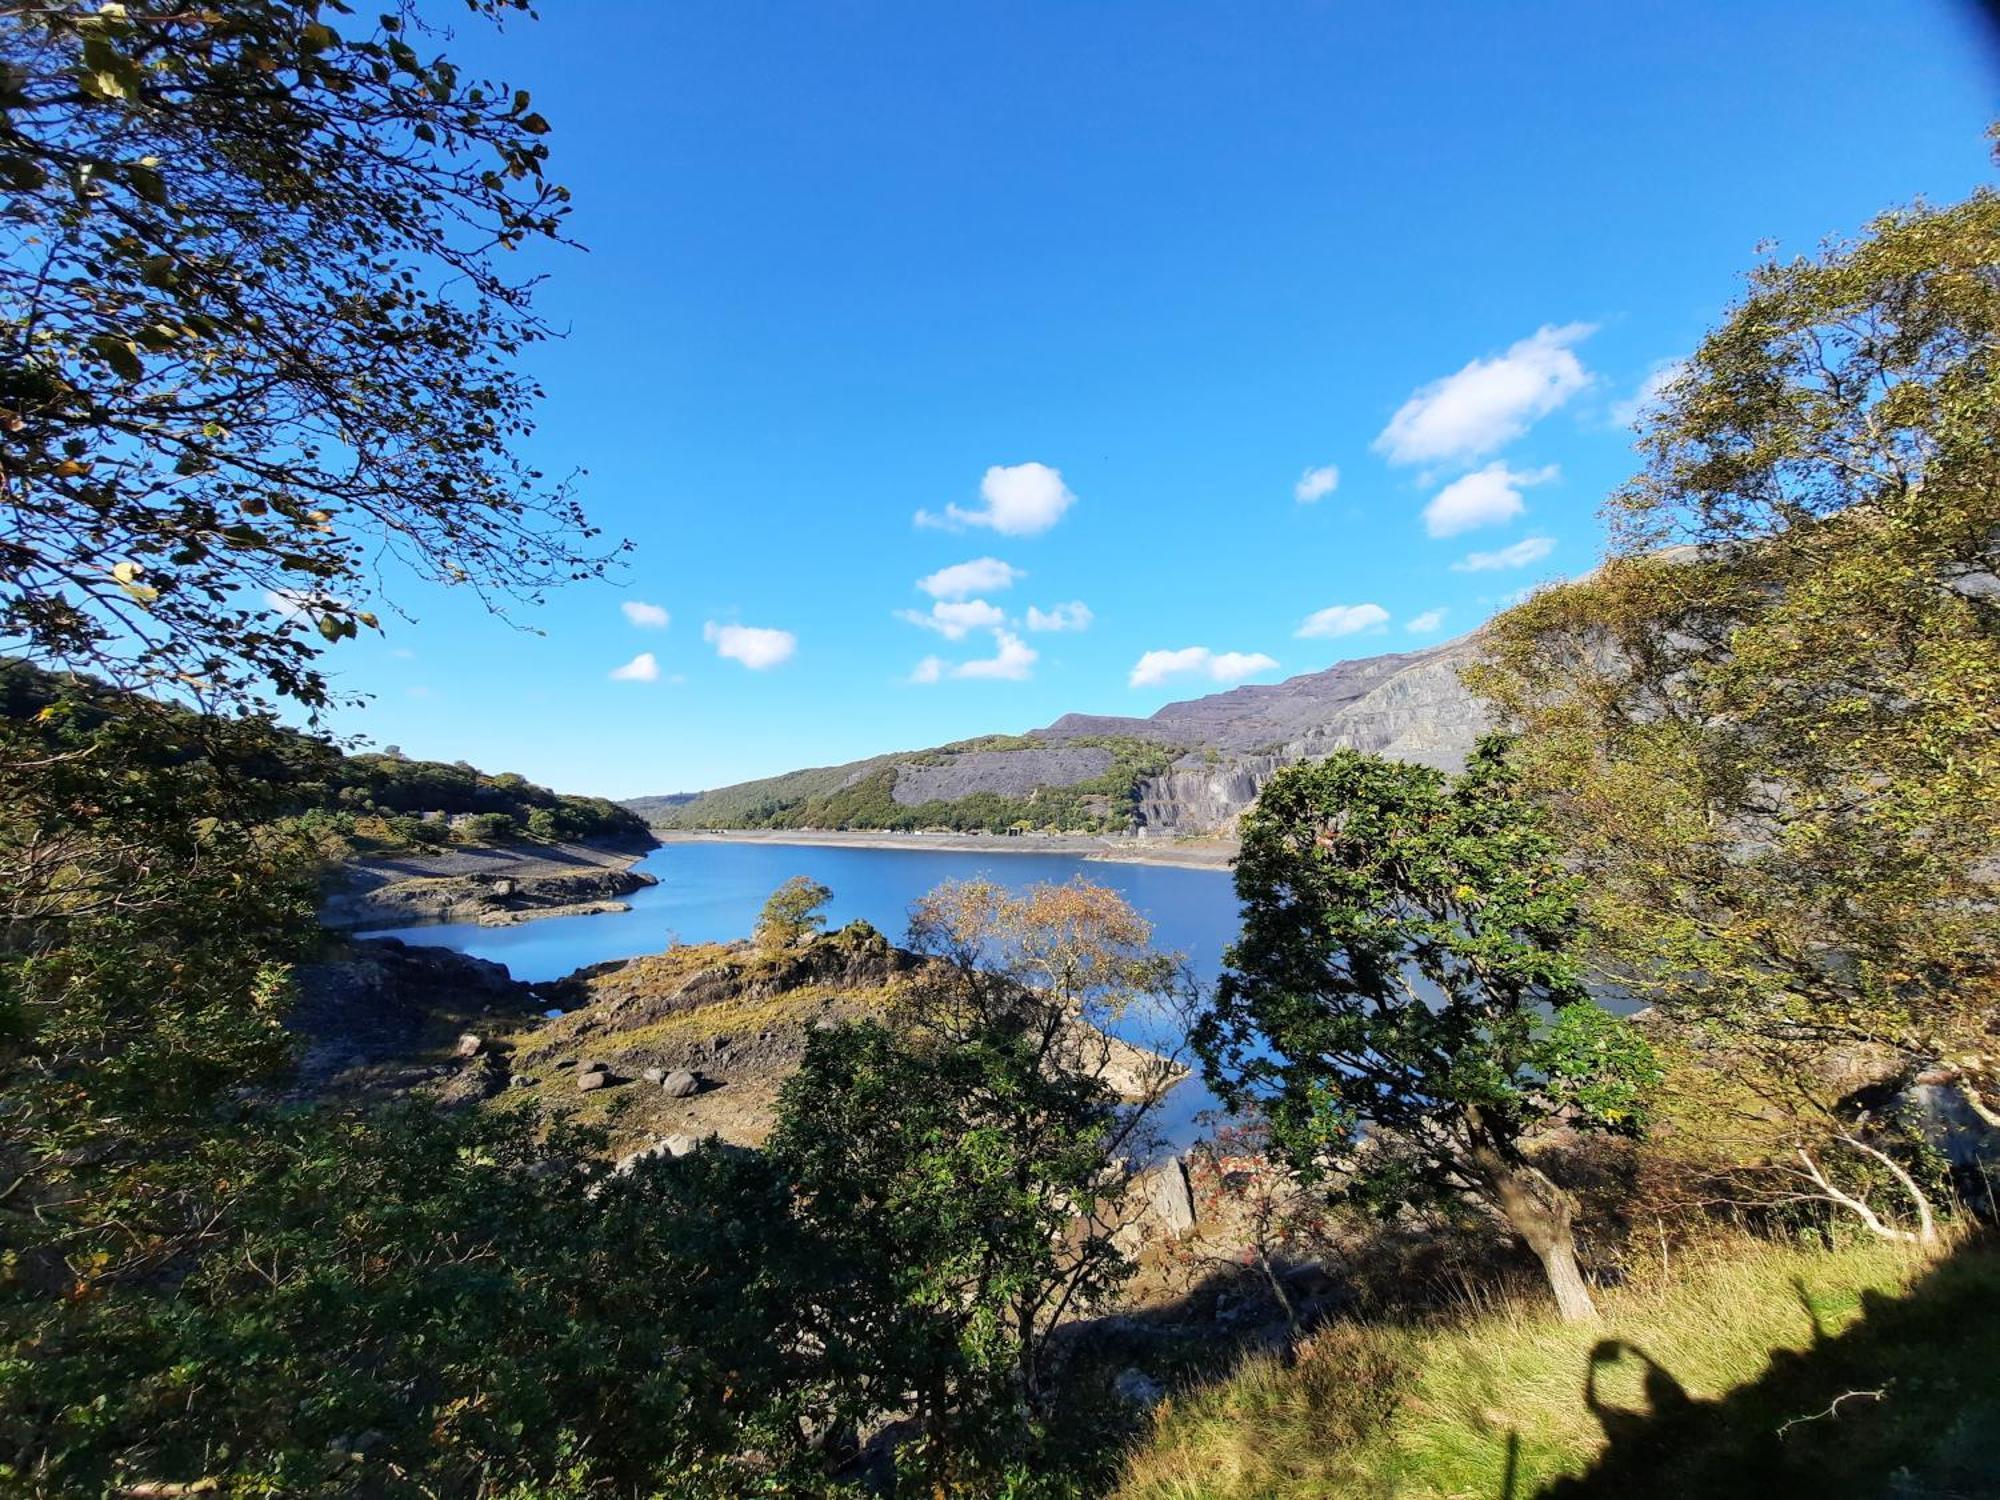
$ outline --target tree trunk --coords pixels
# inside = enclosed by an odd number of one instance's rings
[[[1564,1322],[1595,1321],[1598,1312],[1574,1255],[1573,1208],[1568,1195],[1530,1163],[1488,1146],[1475,1148],[1474,1157],[1495,1206],[1540,1260]]]

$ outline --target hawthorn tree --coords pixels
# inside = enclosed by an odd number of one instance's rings
[[[0,411],[0,650],[150,690],[179,689],[217,703],[271,691],[315,709],[328,701],[317,650],[378,623],[368,606],[388,559],[426,579],[476,588],[494,605],[600,571],[608,559],[562,481],[552,481],[516,456],[539,392],[513,361],[547,333],[531,309],[532,278],[508,271],[507,252],[560,237],[568,194],[544,176],[546,123],[523,92],[460,72],[412,5],[365,23],[331,0],[235,0],[197,7],[165,0],[99,6],[55,0],[11,6],[0,17]],[[468,0],[477,21],[529,15],[527,0]]]
[[[1230,1108],[1261,1113],[1277,1151],[1310,1180],[1340,1174],[1353,1196],[1382,1209],[1468,1193],[1495,1209],[1540,1259],[1564,1318],[1592,1317],[1593,1303],[1574,1254],[1571,1198],[1530,1159],[1534,1135],[1556,1125],[1631,1133],[1642,1128],[1644,1092],[1656,1074],[1643,1039],[1588,998],[1575,959],[1579,891],[1540,812],[1519,797],[1501,738],[1488,736],[1459,777],[1351,751],[1279,771],[1244,820],[1235,880],[1245,924],[1193,1039],[1211,1085]]]
[[[1520,733],[1515,758],[1526,788],[1549,807],[1583,882],[1596,962],[1740,1075],[1757,1064],[1761,1101],[1820,1131],[1847,1086],[1822,1064],[1835,1051],[1957,1072],[1975,1109],[2000,1122],[2000,1059],[1992,1040],[2000,990],[2000,534],[2000,196],[1984,190],[1956,205],[1889,212],[1860,239],[1755,270],[1745,296],[1669,384],[1640,435],[1646,467],[1611,500],[1612,556],[1592,577],[1541,594],[1493,622],[1488,661],[1471,676]]]

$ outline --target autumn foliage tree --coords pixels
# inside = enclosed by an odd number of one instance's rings
[[[1671,381],[1640,435],[1646,468],[1611,500],[1612,554],[1592,577],[1544,592],[1493,622],[1490,660],[1473,678],[1520,731],[1515,755],[1525,787],[1549,808],[1581,879],[1596,962],[1742,1075],[1758,1064],[1767,1100],[1788,1112],[1824,1114],[1840,1087],[1820,1064],[1837,1047],[1958,1073],[1975,1108],[2000,1121],[2000,1063],[1992,1037],[2000,980],[2000,498],[2000,196],[1983,190],[1960,204],[1885,213],[1858,239],[1756,269],[1742,300]]]

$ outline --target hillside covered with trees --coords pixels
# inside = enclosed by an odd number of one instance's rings
[[[323,838],[369,849],[433,846],[450,842],[495,843],[515,839],[641,844],[648,838],[643,820],[609,799],[555,793],[513,773],[486,773],[465,762],[414,761],[397,751],[357,753],[262,717],[238,722],[229,729],[228,772],[247,798]],[[89,677],[51,673],[18,661],[0,661],[0,716],[87,745],[137,713],[160,726],[155,751],[163,769],[174,761],[209,754],[214,722],[207,716],[170,703],[121,701],[123,694]]]
[[[1066,740],[1059,749],[1036,737],[995,735],[906,754],[893,754],[840,766],[801,771],[720,788],[690,797],[634,799],[624,805],[656,827],[667,829],[741,828],[918,830],[948,828],[957,831],[1129,832],[1137,822],[1137,802],[1146,779],[1163,774],[1184,751],[1178,746],[1129,737],[1089,736]],[[939,781],[977,787],[982,780],[1003,780],[1011,790],[969,789],[958,795],[909,797],[907,789],[911,772],[945,772]],[[994,776],[996,760],[1019,759],[1018,774]],[[1077,752],[1102,752],[1080,771],[1075,768]]]

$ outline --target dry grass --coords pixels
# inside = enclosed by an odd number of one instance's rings
[[[1949,1449],[1985,1420],[2000,1424],[2000,1399],[1989,1387],[2000,1340],[2000,1256],[1969,1247],[1942,1266],[1903,1248],[1870,1242],[1832,1252],[1744,1242],[1709,1248],[1665,1277],[1605,1294],[1600,1326],[1562,1326],[1538,1302],[1512,1301],[1433,1326],[1339,1326],[1313,1338],[1289,1367],[1269,1356],[1250,1360],[1227,1380],[1173,1399],[1126,1467],[1121,1500],[1276,1500],[1287,1497],[1642,1495],[1786,1494],[1769,1486],[1821,1473],[1877,1475],[1877,1488],[1819,1488],[1818,1495],[1881,1493],[1894,1471]],[[1887,1385],[1889,1398],[1850,1401],[1839,1416],[1775,1437],[1783,1420],[1822,1409],[1842,1391]],[[1585,1399],[1594,1346],[1613,1338],[1624,1347],[1616,1358],[1598,1363],[1595,1412]],[[1994,1493],[1944,1488],[1925,1493]]]

